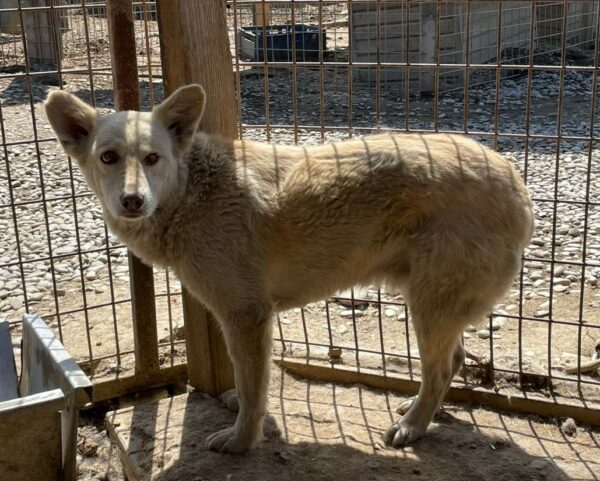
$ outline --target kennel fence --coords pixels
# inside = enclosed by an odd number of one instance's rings
[[[472,355],[458,383],[513,394],[542,392],[560,403],[591,406],[600,401],[598,371],[589,367],[598,351],[600,305],[597,284],[600,273],[600,224],[596,106],[599,19],[597,1],[433,2],[300,0],[284,2],[228,0],[227,17],[241,137],[270,141],[316,143],[382,130],[447,131],[470,134],[513,159],[529,183],[535,201],[538,231],[525,255],[523,272],[506,299],[481,328],[465,333],[465,345]],[[24,29],[12,34],[2,29],[0,126],[4,163],[0,186],[0,284],[0,309],[18,335],[21,313],[36,312],[49,321],[95,382],[97,399],[185,378],[186,356],[181,288],[173,274],[155,269],[153,277],[144,273],[132,287],[126,250],[101,223],[101,212],[76,168],[59,150],[41,111],[41,103],[50,88],[66,88],[104,110],[114,109],[112,68],[106,2],[49,0],[34,6],[18,0],[0,9],[0,18],[16,18],[25,26],[27,16],[56,11],[64,21],[47,25],[61,31],[49,37],[62,42],[62,55],[54,65],[33,63]],[[382,379],[419,379],[418,351],[401,294],[372,286],[282,314],[277,318],[274,352],[282,363],[307,375],[335,376],[386,386]],[[240,55],[238,30],[247,25],[267,29],[270,24],[310,25],[326,33],[317,58],[298,62],[293,41],[288,61],[250,61]],[[135,43],[142,107],[149,108],[163,97],[163,71],[156,1],[133,2]],[[133,313],[140,304],[151,304],[158,328],[141,335]],[[425,45],[433,52],[427,59],[411,56]],[[151,358],[148,372],[137,358]],[[428,73],[428,88],[419,80]]]

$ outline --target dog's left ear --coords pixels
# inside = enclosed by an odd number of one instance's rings
[[[44,105],[47,117],[66,153],[81,162],[83,161],[87,150],[92,139],[95,127],[97,114],[95,109],[75,96],[64,91],[57,90],[50,93]]]
[[[159,105],[154,108],[153,112],[153,116],[161,122],[169,131],[173,139],[174,149],[177,154],[183,152],[190,144],[195,133],[204,111],[206,97],[204,88],[197,84],[192,84],[178,89]]]

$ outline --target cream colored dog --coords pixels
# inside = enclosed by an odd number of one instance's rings
[[[233,141],[196,132],[206,101],[204,89],[196,84],[179,89],[150,113],[122,112],[104,116],[74,96],[61,91],[51,92],[45,105],[47,116],[66,153],[77,160],[90,186],[101,202],[108,227],[143,261],[173,268],[189,291],[210,308],[220,322],[234,367],[239,408],[236,424],[207,438],[211,449],[227,452],[244,452],[261,438],[266,408],[273,313],[325,298],[350,286],[385,282],[402,289],[412,313],[422,364],[422,383],[418,397],[403,417],[386,432],[385,441],[397,447],[422,437],[464,358],[460,336],[466,324],[480,322],[511,284],[533,229],[532,205],[526,188],[514,167],[503,157],[467,137],[455,135],[385,134],[318,146],[278,146],[248,141]]]

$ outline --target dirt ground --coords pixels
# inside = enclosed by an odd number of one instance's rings
[[[438,481],[591,480],[600,479],[600,432],[580,426],[570,435],[560,428],[557,420],[544,420],[533,417],[522,417],[475,408],[448,405],[431,426],[426,436],[411,446],[398,450],[385,447],[380,436],[397,416],[394,411],[401,398],[392,394],[374,391],[357,385],[347,386],[300,381],[279,370],[273,370],[266,433],[269,440],[250,453],[240,456],[217,454],[207,450],[204,441],[207,435],[232,423],[236,415],[219,405],[218,401],[196,393],[139,404],[106,417],[115,427],[119,441],[128,452],[138,476],[132,479],[177,481],[240,480],[280,481],[285,480],[421,480]]]

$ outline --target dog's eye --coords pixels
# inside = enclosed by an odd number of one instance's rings
[[[144,162],[147,165],[153,165],[157,163],[159,159],[159,155],[155,153],[150,153],[145,157]]]
[[[115,151],[109,150],[103,153],[100,157],[100,159],[103,163],[108,164],[113,164],[117,162],[119,158],[117,153]]]

